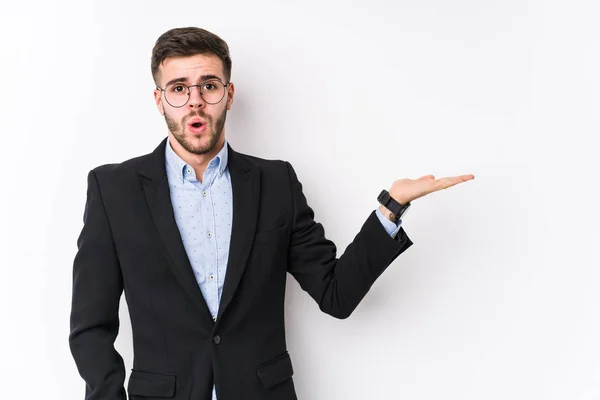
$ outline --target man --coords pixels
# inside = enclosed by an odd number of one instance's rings
[[[232,108],[235,90],[231,78],[231,61],[227,44],[219,37],[198,27],[169,30],[158,39],[152,52],[151,69],[156,85],[154,95],[158,109],[167,122],[168,135],[152,153],[120,163],[97,167],[89,172],[84,221],[73,266],[73,287],[69,342],[78,369],[86,384],[86,400],[126,400],[124,362],[113,345],[119,329],[118,304],[124,291],[131,319],[135,360],[126,391],[132,400],[149,398],[243,400],[296,400],[291,359],[287,351],[284,327],[284,301],[286,273],[292,274],[306,292],[318,303],[321,310],[339,319],[348,317],[388,265],[412,244],[401,226],[401,216],[414,199],[474,178],[470,175],[435,180],[431,175],[416,180],[400,179],[378,197],[382,206],[373,211],[339,260],[334,243],[325,238],[322,224],[315,222],[293,167],[286,161],[269,161],[236,152],[225,140],[226,112]]]

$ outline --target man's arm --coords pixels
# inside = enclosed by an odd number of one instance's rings
[[[119,262],[96,176],[93,171],[89,171],[88,178],[87,199],[83,218],[84,225],[77,242],[78,249],[73,264],[73,284],[69,342],[70,348],[80,374],[86,383],[85,400],[127,400],[124,388],[125,370],[123,360],[113,346],[119,329],[119,319],[118,314],[120,298],[123,290],[123,282]]]
[[[288,270],[317,303],[322,311],[337,318],[347,318],[355,309],[377,279],[396,257],[413,244],[400,226],[394,239],[384,228],[375,211],[370,214],[359,232],[343,254],[337,260],[335,243],[325,238],[323,226],[314,221],[314,212],[308,205],[299,182],[292,166],[286,162],[290,179],[293,198],[293,222],[288,261]]]

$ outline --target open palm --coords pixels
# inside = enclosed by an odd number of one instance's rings
[[[389,192],[392,197],[401,204],[405,204],[416,199],[424,196],[433,192],[449,188],[458,184],[464,182],[474,179],[474,175],[470,174],[435,179],[434,175],[429,175],[423,176],[415,180],[411,179],[401,179],[394,181]]]

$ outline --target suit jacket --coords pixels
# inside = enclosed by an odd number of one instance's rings
[[[318,304],[321,310],[337,318],[348,318],[374,282],[397,256],[413,244],[402,228],[393,239],[372,211],[343,255],[337,258],[335,244],[324,236],[323,226],[315,220],[294,170],[287,161],[266,160],[236,152],[229,146],[228,154],[233,196],[233,221],[229,256],[222,296],[216,321],[212,317],[196,281],[174,218],[165,168],[165,138],[152,153],[120,163],[100,166],[89,172],[83,227],[77,241],[78,250],[73,263],[73,285],[69,340],[70,348],[80,374],[86,383],[86,400],[126,400],[124,382],[126,375],[122,358],[113,346],[119,327],[118,309],[121,296],[124,291],[130,315],[133,339],[134,359],[127,390],[130,399],[210,400],[213,381],[219,400],[296,400],[291,358],[286,345],[284,321],[284,300],[287,272],[293,275],[300,285]]]

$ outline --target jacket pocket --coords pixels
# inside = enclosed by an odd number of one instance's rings
[[[168,373],[157,373],[138,370],[132,370],[132,372],[129,379],[127,392],[131,396],[155,397],[164,398],[171,398],[175,396],[176,380],[176,375]]]
[[[259,365],[257,369],[257,373],[262,383],[265,388],[270,388],[292,377],[293,375],[293,369],[289,353],[287,351],[275,359],[269,362]]]

